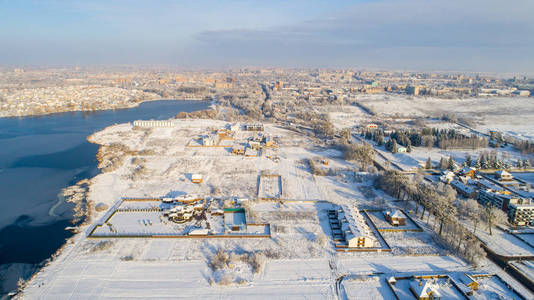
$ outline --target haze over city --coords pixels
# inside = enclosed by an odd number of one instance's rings
[[[320,0],[276,1],[83,1],[1,1],[0,22],[0,38],[4,46],[0,50],[0,65],[100,65],[104,64],[163,65],[210,68],[251,66],[316,67],[350,67],[436,71],[531,72],[534,66],[530,58],[534,50],[534,2],[527,0],[518,0],[511,3],[495,0],[453,1],[419,0],[395,1],[324,1]]]

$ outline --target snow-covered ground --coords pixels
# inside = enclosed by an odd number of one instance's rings
[[[497,130],[507,135],[525,139],[534,139],[534,109],[534,102],[532,98],[518,97],[494,98],[442,99],[430,97],[411,97],[400,95],[363,95],[357,100],[377,113],[376,117],[368,115],[356,106],[331,106],[324,108],[328,111],[332,122],[336,128],[350,128],[371,122],[375,122],[377,118],[397,128],[409,128],[411,124],[404,124],[411,119],[418,117],[427,118],[424,123],[429,127],[454,129],[465,134],[471,134],[470,130],[452,123],[442,122],[435,119],[447,114],[469,120],[473,123],[472,128],[486,134],[491,130]],[[402,153],[392,154],[387,151],[382,152],[388,159],[406,169],[410,169],[424,164],[429,156],[435,165],[442,158],[451,156],[458,162],[463,162],[467,153],[476,158],[482,151],[496,151],[499,156],[505,156],[514,163],[521,155],[510,147],[497,149],[491,148],[474,150],[466,149],[458,149],[448,150],[420,148],[413,147],[412,153]]]
[[[279,161],[264,157],[247,157],[234,155],[226,148],[189,148],[185,145],[194,137],[225,125],[223,122],[210,120],[177,120],[174,128],[135,129],[127,124],[113,126],[95,134],[90,140],[103,145],[121,144],[127,147],[112,155],[121,157],[109,169],[92,180],[88,196],[93,203],[105,203],[110,207],[123,197],[173,197],[187,193],[221,198],[230,197],[247,198],[247,221],[257,223],[271,223],[272,238],[255,239],[170,239],[114,238],[87,239],[87,225],[65,245],[59,256],[37,273],[23,291],[24,298],[33,299],[124,298],[174,298],[178,297],[208,299],[215,298],[332,299],[337,297],[336,279],[343,274],[359,274],[409,272],[465,271],[471,267],[456,256],[427,255],[422,252],[415,256],[392,253],[336,253],[328,224],[327,212],[334,204],[363,207],[374,206],[377,198],[392,199],[379,191],[369,192],[373,176],[346,171],[330,176],[314,176],[302,159],[320,156],[329,159],[330,167],[350,170],[353,166],[339,158],[339,152],[316,149],[309,138],[266,124],[266,131],[280,137],[281,143],[278,151]],[[262,171],[282,176],[283,201],[257,201],[258,177]],[[158,217],[142,212],[132,214],[129,212],[123,216],[119,213],[119,223],[133,224],[131,230],[153,227],[168,229]],[[401,236],[391,239],[406,242],[391,247],[403,247],[412,242],[418,247],[439,247],[426,238]],[[219,250],[228,254],[229,260],[215,265]],[[203,174],[203,181],[200,185],[191,182],[191,173]],[[93,211],[93,222],[103,217],[107,212]],[[252,133],[240,132],[236,138],[239,143]],[[245,259],[261,253],[263,259],[250,262]],[[109,163],[109,156],[102,164]]]
[[[530,125],[534,123],[534,103],[530,97],[478,98],[456,99],[441,99],[430,97],[412,97],[389,95],[371,95],[360,98],[360,102],[374,110],[380,115],[391,116],[398,114],[402,116],[419,117],[433,117],[440,116],[444,114],[452,114],[462,118],[472,119],[478,123],[473,127],[483,132],[490,130],[497,130],[513,136],[529,138],[534,138],[534,128]]]

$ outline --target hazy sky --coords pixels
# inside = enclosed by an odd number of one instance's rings
[[[340,67],[427,70],[451,70],[513,72],[534,72],[534,0],[366,0],[352,1],[344,0],[291,0],[249,1],[198,0],[182,1],[160,0],[143,1],[137,0],[41,0],[37,1],[13,0],[0,0],[0,65],[115,64],[152,64],[194,67],[284,66],[295,67]]]

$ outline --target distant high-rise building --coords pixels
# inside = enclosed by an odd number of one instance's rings
[[[407,86],[406,89],[406,93],[411,95],[418,96],[420,92],[420,88],[417,86]]]

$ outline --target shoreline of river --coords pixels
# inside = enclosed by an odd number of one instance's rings
[[[93,141],[92,136],[96,133],[110,128],[118,124],[112,124],[93,132],[86,136],[86,141],[92,144],[100,145],[96,155],[98,173],[93,176],[83,179],[72,185],[66,187],[61,190],[59,194],[63,194],[65,190],[75,187],[82,187],[85,189],[82,199],[78,197],[76,201],[68,201],[68,199],[56,202],[49,211],[54,209],[59,203],[63,204],[69,202],[74,204],[73,212],[78,214],[72,220],[68,220],[74,225],[65,228],[65,230],[70,230],[74,234],[63,241],[63,244],[49,257],[39,263],[33,264],[31,275],[27,279],[22,282],[14,289],[6,290],[2,291],[4,296],[9,295],[16,297],[24,288],[32,280],[49,265],[62,255],[64,251],[72,245],[76,245],[76,241],[82,238],[85,233],[84,230],[92,223],[94,212],[97,203],[92,202],[88,195],[93,183],[93,179],[101,174],[105,173],[100,165],[102,161],[99,154],[106,145]],[[170,99],[165,100],[157,99],[156,101],[193,101],[189,99],[179,100]],[[135,107],[144,102],[153,102],[153,100],[136,103]],[[8,264],[2,264],[7,267],[13,263]],[[203,110],[205,108],[201,108],[193,111]],[[68,196],[64,198],[76,198]],[[170,118],[176,117],[171,115]],[[120,122],[123,124],[128,122]]]
[[[157,101],[211,101],[208,99],[159,99],[146,99],[134,102],[132,102],[127,105],[109,106],[105,106],[101,108],[95,109],[68,109],[68,107],[65,107],[65,110],[61,110],[53,112],[39,113],[35,113],[16,115],[15,114],[9,115],[0,116],[0,119],[18,118],[33,117],[51,116],[52,115],[70,113],[80,112],[84,112],[88,113],[95,112],[110,110],[116,110],[129,109],[137,107],[143,103]]]

